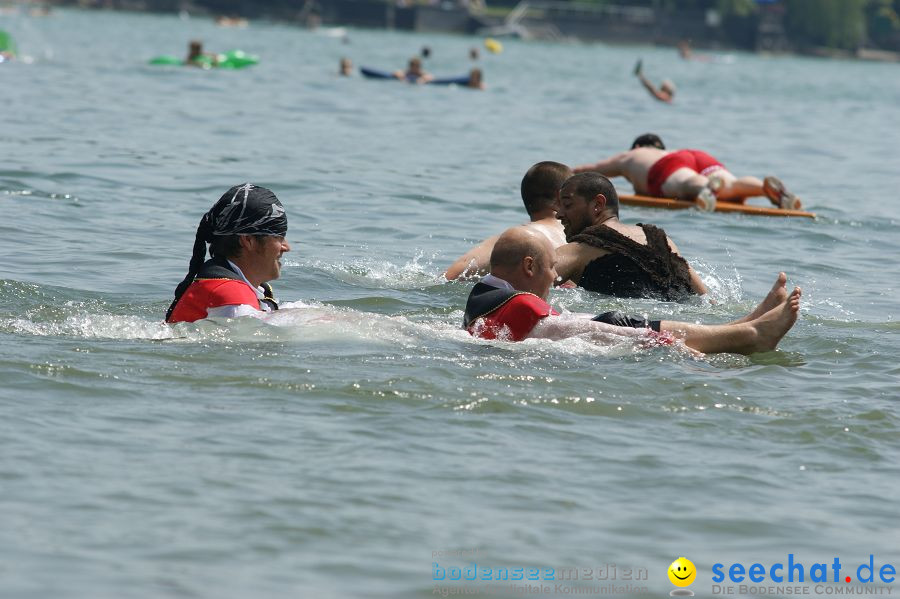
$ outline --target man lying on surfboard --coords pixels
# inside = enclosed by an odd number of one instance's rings
[[[703,209],[712,210],[716,201],[744,202],[748,197],[765,196],[776,206],[783,209],[797,210],[801,208],[801,200],[788,191],[780,180],[771,176],[761,180],[753,176],[736,177],[717,159],[702,151],[690,149],[668,151],[658,135],[647,133],[635,139],[630,150],[592,164],[581,165],[573,169],[575,173],[594,171],[609,177],[623,176],[632,183],[636,194],[690,201],[699,200]]]

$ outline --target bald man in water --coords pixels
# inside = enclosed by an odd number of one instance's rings
[[[664,320],[654,321],[624,317],[620,314],[607,313],[591,319],[591,315],[579,314],[560,315],[546,301],[553,282],[556,278],[556,250],[546,237],[520,225],[506,231],[498,238],[491,256],[491,273],[474,286],[467,302],[463,324],[470,334],[487,339],[501,339],[519,341],[529,338],[541,338],[557,340],[578,336],[603,344],[616,344],[629,338],[649,345],[671,345],[677,341],[694,351],[704,353],[734,353],[749,354],[773,350],[797,320],[801,291],[798,286],[789,295],[786,291],[784,274],[780,273],[771,291],[753,312],[734,322],[722,325],[704,325]]]

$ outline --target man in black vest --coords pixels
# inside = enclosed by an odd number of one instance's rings
[[[585,289],[619,297],[648,297],[671,301],[678,301],[694,294],[703,295],[708,291],[699,276],[678,253],[678,249],[661,228],[650,225],[625,225],[618,220],[619,205],[617,192],[609,179],[597,173],[580,173],[566,180],[561,188],[557,216],[562,223],[568,243],[558,249],[558,271],[562,281],[572,280]]]

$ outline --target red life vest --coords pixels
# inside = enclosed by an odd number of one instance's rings
[[[497,288],[479,282],[473,289],[467,302],[463,325],[471,335],[487,339],[495,339],[499,337],[513,341],[520,341],[526,338],[535,325],[542,319],[551,315],[559,315],[549,304],[537,296],[530,293]]]
[[[226,262],[213,259],[206,262],[194,280],[179,300],[167,322],[171,323],[182,322],[192,322],[206,318],[208,314],[208,309],[228,305],[248,305],[259,310],[260,304],[256,291],[228,267]]]

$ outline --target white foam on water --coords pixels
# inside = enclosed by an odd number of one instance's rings
[[[321,305],[315,306],[299,303],[284,304],[279,311],[264,316],[261,321],[284,330],[288,335],[280,334],[280,339],[291,338],[302,341],[361,341],[401,348],[431,349],[440,353],[443,349],[435,347],[435,342],[445,341],[454,344],[495,346],[505,352],[530,353],[550,353],[555,356],[597,356],[620,357],[648,351],[640,342],[628,337],[609,344],[596,343],[585,336],[577,336],[561,341],[542,339],[529,339],[519,342],[499,340],[486,340],[473,337],[459,325],[462,316],[457,312],[426,322],[412,320],[405,316],[389,316]],[[683,349],[675,349],[675,353],[681,353]]]
[[[498,357],[506,356],[511,352],[520,356],[545,356],[552,360],[582,356],[616,358],[642,355],[659,350],[644,343],[641,338],[612,336],[608,341],[596,341],[583,334],[559,341],[544,339],[529,339],[519,342],[480,339],[472,336],[460,326],[461,312],[439,315],[416,316],[416,321],[402,315],[389,316],[322,304],[289,301],[275,312],[233,319],[209,319],[192,323],[167,324],[158,319],[132,315],[102,314],[86,312],[83,304],[66,304],[66,309],[77,312],[45,321],[26,318],[0,318],[0,332],[47,337],[70,337],[86,339],[169,341],[182,343],[213,342],[236,342],[247,343],[284,342],[304,344],[325,343],[349,344],[371,351],[379,351],[380,347],[413,352],[417,355],[445,356],[452,360],[459,354],[460,346],[491,346],[502,352]],[[679,344],[665,350],[661,359],[680,359],[691,354]]]
[[[708,264],[702,261],[693,261],[692,266],[707,287],[708,293],[705,299],[720,303],[738,302],[743,298],[742,285],[742,278],[738,270],[733,266],[728,266],[724,264]]]
[[[77,314],[66,316],[62,321],[38,322],[23,318],[0,319],[0,331],[37,336],[95,338],[118,339],[146,339],[151,340],[172,339],[178,335],[170,326],[159,320],[153,321],[136,316],[101,314]]]
[[[399,290],[414,289],[445,283],[442,269],[439,273],[434,264],[436,254],[426,259],[424,252],[419,251],[407,262],[399,265],[389,261],[370,258],[358,259],[335,263],[328,263],[320,261],[286,261],[284,265],[303,269],[312,268],[324,271],[339,281],[359,285]]]

